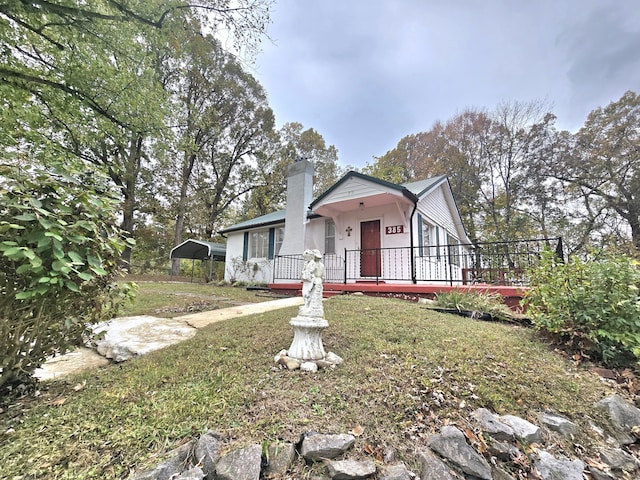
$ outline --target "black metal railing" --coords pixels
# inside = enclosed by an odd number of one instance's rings
[[[561,237],[503,242],[487,242],[472,244],[431,245],[425,246],[351,250],[344,249],[344,256],[332,254],[323,256],[326,281],[332,283],[344,283],[362,281],[380,282],[391,281],[422,282],[469,285],[474,284],[515,285],[524,286],[528,285],[527,270],[538,263],[542,250],[553,250],[559,258],[563,259],[563,246]],[[284,255],[275,257],[274,268],[274,281],[281,280],[296,281],[300,279],[304,261],[301,255]]]

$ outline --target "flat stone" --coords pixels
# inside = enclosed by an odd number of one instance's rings
[[[371,460],[364,460],[360,461],[350,460],[326,460],[324,462],[328,469],[329,476],[334,480],[356,480],[366,478],[376,473],[376,468],[375,463]]]
[[[300,451],[301,455],[307,460],[316,461],[326,459],[333,459],[343,454],[355,444],[355,436],[348,434],[313,434],[305,437],[302,443]]]
[[[300,365],[300,370],[307,372],[309,372],[314,373],[318,371],[318,367],[316,363],[307,361],[308,362],[302,362]]]
[[[235,450],[220,458],[216,468],[216,480],[259,480],[261,469],[262,453],[262,449],[261,445],[255,444],[242,449]]]
[[[504,470],[498,467],[494,466],[492,469],[493,476],[493,480],[517,480],[513,476]]]
[[[634,427],[640,427],[640,409],[628,402],[618,395],[613,395],[602,400],[595,405],[605,411],[608,415],[613,423],[614,429],[618,429],[624,435],[615,435],[622,445],[634,443],[636,436]]]
[[[195,441],[192,441],[175,449],[168,454],[168,459],[160,463],[153,469],[144,471],[134,475],[131,480],[162,480],[176,476],[185,470],[190,452],[194,446]]]
[[[486,408],[481,408],[474,411],[471,415],[477,422],[480,429],[496,440],[507,441],[512,441],[515,437],[513,429],[508,425],[500,420],[498,416],[494,414]]]
[[[59,355],[50,358],[39,368],[35,370],[34,376],[40,380],[49,380],[66,377],[67,375],[74,374],[108,365],[112,362],[100,354],[95,349],[80,347],[63,355]]]
[[[407,467],[402,463],[398,463],[400,464],[388,465],[383,466],[378,469],[377,480],[412,480],[415,475],[407,469]]]
[[[522,455],[522,453],[516,446],[511,443],[507,442],[502,442],[492,438],[488,438],[488,450],[491,455],[496,457],[504,461],[509,461]]]
[[[565,418],[554,414],[549,413],[545,413],[541,418],[541,422],[548,428],[553,431],[560,433],[561,435],[569,437],[578,433],[578,427],[576,424]]]
[[[487,461],[472,448],[467,443],[464,434],[459,430],[452,426],[444,426],[439,434],[433,435],[428,439],[427,444],[430,448],[453,463],[465,473],[479,478],[485,480],[492,480],[491,468]]]
[[[123,361],[172,345],[190,338],[196,334],[196,330],[185,322],[180,320],[153,317],[149,316],[134,316],[117,318],[100,324],[93,330],[97,333],[104,333],[103,338],[95,341],[97,350],[100,354],[117,362]]]
[[[206,476],[202,469],[196,466],[189,469],[183,472],[174,479],[176,480],[203,480]]]
[[[216,465],[220,457],[220,435],[216,432],[210,431],[202,435],[201,435],[197,442],[194,454],[196,462],[201,465],[201,467],[206,476],[213,476],[215,473]]]
[[[556,457],[545,451],[539,451],[538,457],[534,463],[535,467],[541,476],[543,480],[583,480],[584,465],[582,461],[576,460],[572,461],[565,457]]]
[[[268,454],[268,462],[264,472],[266,476],[283,476],[291,468],[296,456],[295,446],[291,443],[276,442],[269,445],[267,450]]]
[[[635,457],[621,449],[617,448],[605,448],[600,451],[600,459],[613,470],[631,472],[638,469],[638,462]]]
[[[335,365],[339,365],[343,363],[344,362],[343,358],[342,358],[333,352],[329,351],[326,355],[324,359],[326,361],[330,363]]]
[[[542,434],[542,430],[537,426],[526,420],[516,416],[510,415],[504,415],[499,417],[499,420],[511,427],[516,437],[527,444],[538,443],[543,443],[544,441]]]
[[[453,472],[447,464],[430,450],[421,450],[418,455],[421,466],[420,480],[460,480],[459,476]]]

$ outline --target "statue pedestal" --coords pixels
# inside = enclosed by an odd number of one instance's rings
[[[288,351],[288,356],[300,360],[321,360],[325,358],[325,353],[322,341],[322,331],[329,326],[328,322],[321,317],[298,316],[291,319],[289,323],[294,328],[294,339]]]

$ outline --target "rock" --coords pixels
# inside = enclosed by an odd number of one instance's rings
[[[419,457],[421,468],[420,480],[431,480],[435,479],[442,480],[458,480],[461,478],[451,470],[447,464],[436,455],[429,450],[426,450],[419,452]]]
[[[344,361],[341,357],[336,354],[332,352],[328,352],[325,357],[324,360],[330,363],[335,365],[339,365],[343,363]]]
[[[582,461],[578,460],[571,461],[565,457],[557,458],[545,451],[539,451],[538,457],[534,463],[535,467],[541,476],[543,480],[583,480],[584,465]]]
[[[169,458],[161,463],[154,469],[145,471],[135,475],[131,480],[163,480],[180,474],[187,467],[189,456],[194,446],[194,441],[192,441],[175,449],[169,453]]]
[[[621,449],[615,448],[607,448],[600,451],[600,459],[613,470],[631,472],[638,469],[638,461],[633,456]]]
[[[464,434],[456,428],[451,426],[442,427],[441,434],[433,435],[428,439],[427,444],[430,448],[459,467],[465,473],[486,480],[492,480],[491,468],[486,460],[467,444]]]
[[[602,470],[598,469],[594,467],[590,467],[589,472],[590,473],[593,480],[615,480],[615,477],[611,474]]]
[[[498,418],[512,428],[515,435],[518,439],[527,444],[538,443],[543,443],[542,430],[537,426],[519,417],[511,415],[503,415]]]
[[[330,368],[334,366],[335,365],[331,363],[326,361],[327,360],[318,360],[315,362],[319,369],[326,369]]]
[[[495,439],[489,438],[488,445],[488,450],[491,455],[496,457],[504,461],[509,461],[515,458],[518,458],[522,453],[517,447],[510,443],[506,442],[501,442]]]
[[[349,480],[364,479],[376,473],[376,467],[374,462],[370,460],[354,461],[356,460],[326,460],[324,462],[328,469],[329,475],[333,480]]]
[[[392,465],[383,466],[379,468],[377,476],[377,480],[412,480],[414,476],[406,467],[403,463]]]
[[[193,467],[178,475],[174,480],[203,480],[206,476],[202,469],[198,467]]]
[[[511,441],[515,438],[514,430],[508,425],[500,420],[498,416],[495,415],[486,408],[481,408],[474,411],[471,415],[477,422],[480,429],[496,440]]]
[[[197,330],[180,320],[160,318],[148,316],[135,316],[118,318],[98,325],[94,330],[97,333],[104,332],[104,337],[96,342],[96,349],[100,354],[119,362],[169,346],[192,337],[196,334]]]
[[[504,470],[498,467],[493,466],[492,470],[493,476],[493,480],[515,480],[515,478]]]
[[[318,371],[318,367],[316,363],[312,361],[306,361],[300,364],[300,368],[302,371],[314,373]]]
[[[348,434],[314,434],[305,437],[301,446],[300,453],[306,460],[315,461],[335,458],[345,453],[348,449],[352,447],[355,442],[355,436]]]
[[[419,298],[418,301],[419,305],[420,304],[434,305],[438,303],[434,300],[427,298]]]
[[[220,457],[220,437],[217,432],[209,431],[200,437],[197,442],[194,453],[196,462],[200,465],[205,475],[210,479],[214,478],[216,465]]]
[[[618,395],[613,395],[602,400],[595,405],[607,413],[613,424],[615,430],[619,430],[622,435],[616,435],[616,439],[623,445],[634,443],[637,436],[634,432],[634,427],[640,427],[640,409],[631,404]]]
[[[254,444],[242,449],[235,450],[220,458],[216,468],[216,480],[258,480],[260,476],[262,447],[258,444]]]
[[[289,370],[296,370],[296,369],[300,368],[301,362],[291,357],[286,356],[282,356],[278,361],[278,363],[284,366]]]
[[[284,349],[279,352],[279,353],[275,355],[274,360],[275,363],[279,365],[280,361],[282,358],[287,356],[288,352],[286,349]]]
[[[576,424],[565,418],[551,413],[547,413],[542,416],[541,421],[545,426],[551,430],[559,433],[564,436],[570,436],[574,435],[578,432],[578,428]]]
[[[291,467],[296,457],[295,446],[289,443],[276,442],[278,443],[270,444],[267,450],[268,454],[268,463],[264,472],[266,476],[284,476]]]

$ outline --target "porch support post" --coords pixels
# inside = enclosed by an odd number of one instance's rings
[[[347,250],[345,246],[344,251],[344,284],[347,284],[347,264],[348,266],[347,257]]]
[[[414,252],[414,232],[413,223],[414,215],[417,209],[417,201],[416,201],[409,220],[410,232],[410,257],[411,279],[413,284],[417,284],[416,273],[416,268],[415,261],[416,263]]]

